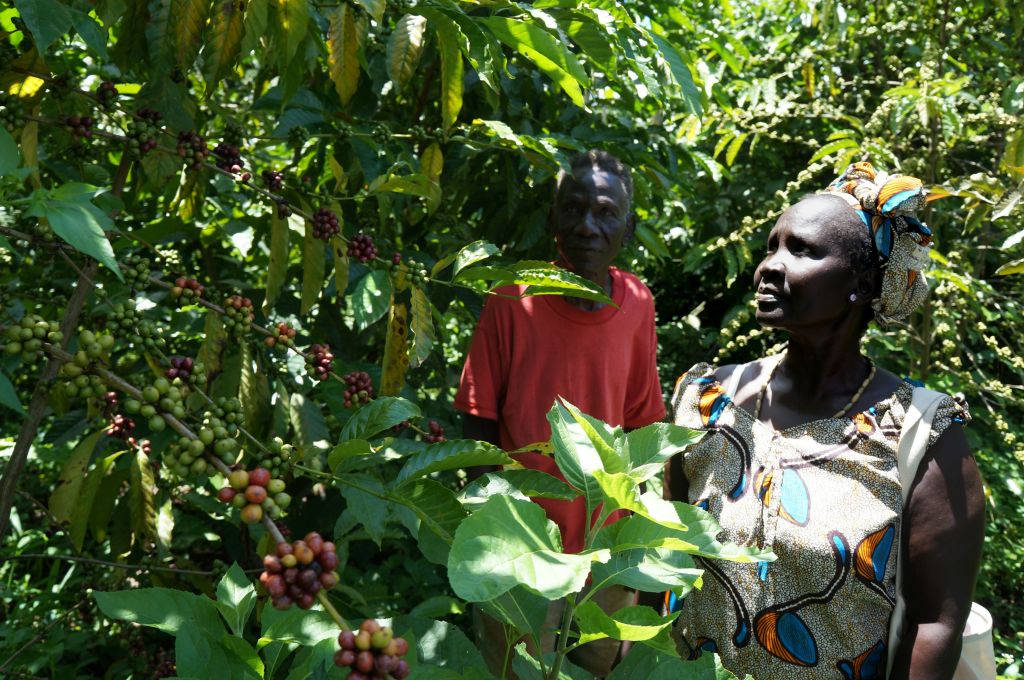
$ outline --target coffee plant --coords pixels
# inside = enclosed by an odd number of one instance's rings
[[[209,677],[211,670],[238,678],[487,678],[482,659],[467,637],[470,607],[480,607],[523,637],[538,637],[547,601],[565,598],[568,612],[556,652],[537,659],[519,644],[508,655],[518,678],[584,678],[567,656],[577,646],[607,635],[635,643],[611,678],[728,678],[712,656],[681,662],[666,635],[671,621],[648,607],[604,613],[590,600],[595,589],[615,583],[683,596],[696,581],[691,554],[728,559],[768,558],[714,542],[715,526],[696,509],[658,501],[658,468],[692,433],[663,425],[623,434],[562,403],[551,408],[552,454],[567,481],[514,467],[506,452],[463,438],[450,402],[483,296],[514,282],[534,293],[604,298],[586,282],[556,268],[546,220],[553,179],[574,152],[597,146],[616,154],[633,167],[638,231],[621,260],[650,284],[658,306],[661,379],[666,389],[695,360],[747,361],[779,341],[753,324],[749,275],[777,214],[854,158],[918,176],[944,198],[925,216],[936,235],[931,300],[904,331],[869,333],[868,349],[881,363],[945,391],[966,393],[976,421],[967,430],[986,484],[990,527],[976,598],[994,613],[1001,677],[1017,677],[1024,657],[1024,605],[1017,585],[1024,517],[1020,355],[1024,169],[1024,16],[1010,3],[852,3],[760,0],[701,4],[640,0],[470,4],[439,0],[15,0],[0,7],[0,452],[0,673],[14,677]],[[570,498],[583,494],[588,505],[633,510],[631,518],[593,532],[583,553],[568,555],[532,497]],[[463,468],[478,465],[511,466],[467,484]]]

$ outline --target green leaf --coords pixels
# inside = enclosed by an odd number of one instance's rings
[[[684,503],[672,502],[673,512],[677,518],[676,523],[685,522],[687,529],[680,529],[666,526],[655,519],[638,515],[625,518],[600,530],[599,536],[612,526],[618,527],[610,535],[614,541],[613,546],[603,542],[601,547],[608,547],[613,553],[640,548],[662,548],[681,551],[706,557],[743,563],[762,561],[773,561],[775,557],[771,550],[764,550],[754,547],[721,542],[716,538],[721,532],[721,527],[713,516],[699,508]],[[641,497],[645,502],[652,493],[648,492]]]
[[[515,270],[515,276],[511,283],[517,285],[539,286],[543,289],[558,290],[565,294],[597,300],[605,303],[614,305],[613,301],[609,298],[602,289],[592,282],[573,273],[554,267],[524,267]]]
[[[334,264],[334,276],[336,292],[337,297],[342,298],[347,290],[349,279],[349,267],[350,263],[345,246],[339,239],[333,239],[331,244],[332,248]]]
[[[400,92],[411,79],[419,60],[426,42],[426,27],[427,21],[424,17],[413,14],[406,14],[399,19],[389,38],[387,46],[387,59],[388,73],[395,86],[396,91]]]
[[[227,335],[219,315],[209,311],[205,316],[204,329],[203,333],[204,339],[198,354],[198,361],[203,364],[208,381],[216,377],[222,371],[224,352],[228,344]]]
[[[5,127],[0,126],[0,177],[9,174],[20,166],[21,159],[21,155],[17,144]]]
[[[49,500],[49,509],[51,513],[58,522],[70,522],[78,507],[79,499],[87,468],[93,452],[105,431],[100,430],[82,439],[72,452],[62,467],[56,486]]]
[[[386,8],[386,0],[356,0],[357,4],[363,7],[366,12],[377,24],[381,24],[382,19]]]
[[[13,385],[4,373],[0,371],[0,403],[6,406],[21,415],[25,415],[25,412],[15,389]]]
[[[440,471],[483,465],[504,465],[514,463],[513,459],[503,450],[489,443],[468,439],[450,440],[429,445],[426,449],[409,457],[394,480],[393,486],[398,486],[407,480],[428,475]]]
[[[328,456],[328,466],[332,471],[336,472],[339,465],[348,459],[353,457],[372,454],[373,451],[368,441],[364,439],[352,439],[343,442],[334,447]]]
[[[77,250],[96,259],[110,269],[119,280],[124,281],[123,276],[116,262],[113,251],[104,231],[114,229],[113,223],[108,216],[88,202],[69,202],[54,200],[41,203],[41,216],[45,217],[55,233]]]
[[[582,491],[589,508],[595,507],[602,499],[601,488],[594,476],[594,471],[603,470],[603,459],[585,429],[576,421],[565,407],[556,402],[548,413],[547,418],[551,426],[552,434],[551,442],[555,452],[555,462],[569,484]]]
[[[275,209],[271,217],[271,233],[269,262],[266,285],[266,294],[262,308],[263,314],[269,314],[273,307],[279,295],[286,278],[289,258],[289,229],[287,221],[278,217]]]
[[[995,273],[996,276],[1003,276],[1024,273],[1024,257],[1007,263],[998,268]]]
[[[621,436],[621,429],[611,427],[598,419],[583,413],[576,407],[562,398],[562,408],[557,411],[561,418],[567,413],[575,423],[585,434],[601,458],[603,470],[609,473],[618,473],[626,470],[626,460],[624,452],[620,452],[615,444]]]
[[[685,596],[692,588],[701,586],[703,570],[696,567],[694,560],[689,554],[683,552],[654,548],[646,549],[639,548],[614,553],[608,562],[594,565],[593,572],[594,583],[602,587],[617,585],[646,592],[659,593],[669,590],[675,592],[677,596]]]
[[[356,323],[357,330],[362,331],[377,321],[387,312],[392,293],[392,286],[388,272],[383,269],[377,269],[369,272],[358,282],[350,298],[351,307]]]
[[[704,432],[690,429],[668,423],[656,423],[630,432],[625,436],[624,450],[629,466],[629,474],[637,482],[646,481],[659,472],[671,457],[698,441],[704,436]]]
[[[410,366],[415,367],[421,365],[429,355],[435,339],[431,305],[423,289],[414,286],[411,293],[411,309],[412,317],[410,326],[413,332],[413,341],[409,349],[410,355]]]
[[[438,41],[441,69],[441,113],[442,127],[447,131],[456,121],[463,104],[463,89],[464,69],[461,50],[465,37],[452,22],[436,22],[434,25]]]
[[[220,645],[230,652],[235,658],[230,660],[235,667],[235,659],[239,660],[243,663],[254,673],[256,678],[263,679],[265,670],[264,665],[253,646],[243,639],[239,632],[236,636],[228,635],[223,636],[219,641]],[[204,663],[203,667],[209,669],[210,665]],[[244,677],[252,677],[247,672]]]
[[[418,604],[409,611],[409,616],[430,619],[442,618],[447,616],[463,614],[466,610],[465,603],[455,598],[445,595],[438,595],[429,597]],[[437,621],[436,624],[444,624],[444,622]]]
[[[304,459],[308,460],[318,451],[329,448],[330,432],[320,407],[315,401],[299,393],[292,393],[289,404],[289,412],[291,423],[299,439],[306,448]]]
[[[524,499],[533,498],[543,498],[561,500],[573,500],[579,496],[579,492],[554,476],[538,470],[526,469],[513,469],[485,474],[465,487],[460,496],[463,506],[469,509],[476,509],[492,496],[501,495]]]
[[[451,489],[431,479],[418,479],[406,483],[394,490],[390,497],[395,502],[409,509],[419,521],[417,535],[419,546],[425,557],[435,563],[443,565],[447,563],[449,547],[453,542],[456,529],[467,514]],[[411,531],[416,527],[409,527]]]
[[[189,626],[184,626],[177,633],[174,647],[176,671],[180,677],[190,677],[202,678],[209,677],[211,669],[216,669],[217,678],[225,680],[261,680],[261,675],[250,665],[252,661],[259,661],[247,643],[239,638],[232,638],[223,634],[215,637]],[[241,644],[226,642],[230,638]]]
[[[122,452],[119,452],[106,457],[90,470],[81,489],[70,520],[69,535],[76,550],[81,551],[84,541],[86,530],[93,512],[94,502],[102,483]]]
[[[607,680],[737,680],[737,677],[723,667],[718,656],[710,653],[704,653],[696,661],[683,661],[676,656],[661,650],[646,646],[646,642],[632,648],[630,652],[616,668],[607,676]]]
[[[669,67],[673,77],[681,89],[683,99],[690,113],[696,116],[702,116],[703,103],[700,91],[694,81],[691,73],[678,50],[673,45],[663,38],[651,32],[650,36],[654,41]]]
[[[1011,214],[1019,205],[1024,194],[1024,181],[1016,189],[1006,192],[993,209],[992,216],[993,221],[998,220]]]
[[[170,634],[178,634],[185,629],[193,629],[205,636],[218,639],[226,632],[214,600],[184,591],[164,588],[142,588],[132,590],[112,592],[93,592],[94,596],[100,609],[106,616],[156,628]]]
[[[29,31],[33,36],[36,48],[41,53],[46,53],[55,40],[69,31],[72,25],[72,15],[69,9],[62,3],[55,0],[14,0],[14,5]]]
[[[231,73],[240,56],[245,24],[247,5],[234,0],[220,0],[217,4],[216,12],[212,21],[211,36],[203,50],[203,74],[207,87],[207,91],[211,92],[222,79]]]
[[[493,16],[477,19],[479,23],[487,27],[500,41],[521,53],[565,91],[576,105],[586,109],[581,88],[589,86],[589,79],[585,71],[574,55],[550,34],[538,26],[511,18]]]
[[[371,539],[380,547],[382,542],[390,511],[388,502],[380,497],[386,495],[386,490],[381,482],[370,475],[358,473],[346,473],[335,476],[335,483],[346,502],[345,514],[349,514],[354,522],[362,525]]]
[[[437,666],[461,675],[454,676],[468,679],[488,680],[493,677],[485,670],[486,665],[480,652],[470,639],[456,626],[448,622],[427,620],[411,614],[394,619],[392,627],[396,634],[410,640],[410,645],[415,647],[418,664],[413,673],[414,678],[421,676],[425,664]]]
[[[251,346],[247,343],[242,343],[241,352],[241,366],[239,390],[239,399],[241,404],[245,427],[250,433],[254,433],[258,436],[265,432],[268,424],[271,407],[270,400],[270,388],[267,373],[254,364],[254,359]]]
[[[735,136],[730,144],[726,153],[726,165],[730,167],[732,166],[748,135],[748,133],[740,133]]]
[[[524,642],[520,642],[515,647],[515,655],[512,660],[512,671],[522,680],[547,680],[548,676],[543,674],[544,669],[553,674],[552,667],[555,657],[555,651],[549,652],[543,655],[545,665],[541,666],[540,662],[528,651]],[[555,680],[590,680],[594,677],[588,672],[571,663],[567,658],[563,658],[560,668]]]
[[[358,87],[360,76],[359,55],[366,22],[357,18],[354,8],[345,3],[341,3],[341,7],[331,12],[327,40],[329,74],[342,104],[346,105],[354,95]]]
[[[663,618],[651,607],[643,605],[626,607],[612,614],[607,614],[591,599],[579,605],[574,612],[574,617],[578,624],[581,633],[580,644],[584,644],[589,641],[609,637],[618,640],[639,641],[651,639],[670,626],[676,618],[676,614]]]
[[[342,441],[353,439],[370,439],[381,432],[410,419],[419,417],[421,413],[417,405],[407,400],[397,397],[378,397],[352,415],[342,428],[340,435]]]
[[[277,26],[280,30],[281,42],[278,56],[281,70],[286,71],[288,66],[297,55],[300,45],[307,35],[309,19],[308,0],[276,0],[277,13]]]
[[[92,51],[105,61],[109,59],[107,48],[108,32],[94,19],[85,12],[79,10],[71,9],[73,26],[81,38]]]
[[[478,605],[489,615],[511,626],[522,635],[530,634],[539,636],[543,632],[546,618],[550,603],[548,599],[527,590],[523,587],[518,586],[493,599]]]
[[[296,607],[283,611],[268,607],[263,609],[260,617],[262,629],[259,645],[262,646],[272,641],[295,643],[305,646],[312,646],[323,640],[334,639],[338,633],[338,626],[327,613],[319,609],[309,610],[302,610]]]
[[[217,586],[216,591],[217,598],[216,603],[218,608],[234,635],[241,637],[244,631],[246,622],[256,603],[256,592],[251,582],[237,563],[233,563],[231,567],[221,579]]]
[[[490,257],[500,254],[500,249],[495,245],[483,240],[479,240],[465,246],[459,250],[455,257],[452,276],[455,277],[465,268]]]
[[[155,502],[156,486],[154,474],[148,457],[140,448],[133,453],[130,470],[130,500],[132,527],[137,543],[144,545],[149,541],[155,541],[157,537],[156,526],[156,511]]]
[[[549,520],[541,507],[531,502],[495,496],[460,524],[455,536],[448,562],[449,580],[457,596],[472,602],[491,600],[519,585],[550,599],[556,599],[581,590],[590,572],[591,562],[610,559],[608,551],[574,554],[562,553],[557,527]]]
[[[821,159],[834,154],[844,149],[854,148],[858,148],[858,143],[854,140],[846,138],[838,140],[822,146],[811,158],[809,163],[814,163]]]
[[[300,314],[306,315],[319,298],[325,275],[325,247],[323,241],[313,236],[312,229],[312,224],[307,222],[303,253],[303,274],[301,298]]]

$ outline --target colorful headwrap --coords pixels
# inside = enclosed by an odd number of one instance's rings
[[[930,229],[913,215],[929,198],[921,180],[910,176],[892,175],[876,171],[869,162],[858,162],[850,165],[843,174],[828,187],[825,192],[842,197],[857,211],[870,233],[883,272],[882,289],[872,304],[877,322],[885,327],[903,320],[925,299],[928,289],[928,284],[923,274],[929,263],[929,252],[932,242]]]

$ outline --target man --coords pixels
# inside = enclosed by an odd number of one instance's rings
[[[487,299],[463,372],[454,407],[464,413],[464,436],[494,443],[510,452],[551,437],[546,415],[557,397],[564,398],[588,414],[629,430],[663,420],[665,412],[656,366],[656,345],[653,298],[641,280],[610,265],[634,232],[636,219],[631,207],[633,184],[629,168],[607,152],[592,150],[571,159],[571,172],[558,175],[549,222],[559,253],[559,265],[601,286],[615,306],[575,297],[549,296],[518,298],[525,286],[509,286]],[[580,552],[593,518],[587,518],[583,498],[571,502],[537,499],[560,530],[565,551]],[[476,621],[477,637],[492,669],[499,674],[506,642],[501,624],[479,612]],[[618,652],[618,641],[604,640],[582,646],[573,660],[600,677],[608,673]],[[634,603],[636,593],[614,586],[594,597],[609,612]],[[554,460],[535,452],[515,456],[525,466],[559,476]],[[563,603],[554,603],[548,615],[549,629],[557,630]],[[551,651],[554,632],[541,640],[543,651]],[[486,469],[471,469],[471,476],[482,474]]]

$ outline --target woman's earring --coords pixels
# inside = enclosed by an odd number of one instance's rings
[[[849,301],[854,302],[857,300],[857,296],[855,292],[851,292],[849,296]]]

